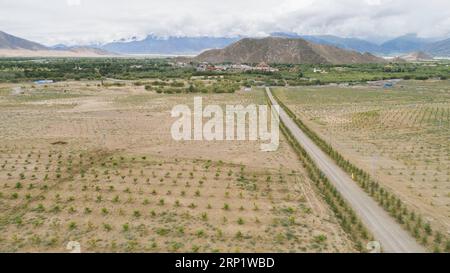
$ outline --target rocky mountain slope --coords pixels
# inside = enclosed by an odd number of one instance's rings
[[[45,46],[38,43],[33,42],[8,34],[4,32],[0,31],[0,49],[7,50],[13,50],[17,49],[28,50],[48,50]]]
[[[97,57],[112,56],[117,55],[106,51],[105,50],[88,47],[73,47],[53,48],[47,47],[38,43],[34,42],[11,35],[0,31],[0,57]]]
[[[262,62],[271,63],[304,64],[340,64],[363,63],[380,63],[385,61],[369,53],[361,53],[354,51],[350,51],[327,45],[316,44],[302,39],[296,39],[272,37],[259,39],[245,38],[223,49],[218,49],[206,51],[196,57],[195,61],[215,63],[231,62],[236,63],[258,63]]]

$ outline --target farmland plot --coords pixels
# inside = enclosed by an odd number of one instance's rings
[[[175,104],[193,104],[194,95],[181,94],[167,95],[146,91],[143,86],[131,85],[104,87],[97,82],[71,82],[35,87],[22,83],[23,94],[14,95],[6,91],[15,85],[1,85],[0,111],[0,252],[67,252],[66,246],[70,241],[80,242],[82,252],[234,252],[350,252],[355,251],[354,245],[306,175],[305,171],[287,142],[282,138],[278,152],[267,153],[260,152],[260,142],[177,142],[171,139],[170,128],[174,120],[169,113]],[[203,94],[204,104],[265,104],[262,90],[248,93],[224,94]]]
[[[313,87],[276,89],[276,95],[312,129],[354,164],[362,168],[389,190],[398,196],[411,207],[426,217],[425,221],[429,222],[443,234],[450,233],[450,85],[449,81],[403,81],[392,89],[385,89],[365,86],[345,87]]]

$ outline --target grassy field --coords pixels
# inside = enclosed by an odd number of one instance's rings
[[[194,94],[158,94],[127,81],[123,86],[102,86],[96,81],[77,81],[38,86],[25,83],[0,85],[0,252],[67,252],[66,246],[69,241],[79,241],[83,252],[235,252],[356,252],[355,246],[306,174],[295,153],[283,137],[278,152],[264,153],[260,151],[259,142],[175,142],[170,135],[170,127],[174,120],[169,113],[175,104],[193,104]],[[204,104],[266,104],[262,90],[230,94],[203,94]]]
[[[330,144],[341,154],[357,166],[362,168],[389,190],[396,195],[410,207],[419,212],[425,217],[424,221],[429,223],[442,234],[448,234],[450,230],[450,87],[450,81],[433,81],[402,81],[390,90],[379,87],[361,86],[336,86],[285,88],[279,88],[274,92],[286,105],[323,139]]]

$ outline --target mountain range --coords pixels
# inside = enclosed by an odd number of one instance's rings
[[[435,39],[427,39],[418,37],[416,34],[407,34],[387,41],[381,44],[375,43],[361,39],[355,38],[345,38],[329,35],[318,35],[314,36],[310,35],[300,35],[288,33],[274,33],[271,35],[275,37],[296,38],[301,38],[316,43],[335,46],[340,48],[358,51],[359,52],[369,52],[373,54],[386,56],[395,56],[407,54],[412,52],[421,51],[436,57],[450,57],[450,39],[440,41]]]
[[[362,53],[367,52],[380,56],[396,56],[408,54],[412,52],[421,51],[436,57],[450,57],[450,39],[440,41],[435,39],[427,39],[418,37],[416,34],[409,34],[389,40],[381,44],[357,38],[346,38],[330,35],[302,35],[278,32],[271,34],[271,37],[291,38],[296,39],[300,38],[317,44],[334,46],[342,49],[358,51]],[[151,35],[142,40],[122,41],[112,42],[98,47],[111,52],[122,54],[155,54],[178,55],[195,55],[209,49],[221,49],[226,47],[241,39],[241,37],[175,37],[161,38]]]
[[[151,35],[142,40],[122,41],[108,43],[99,47],[102,49],[121,54],[146,54],[189,55],[195,55],[205,50],[210,49],[223,48],[240,39],[239,37],[233,38],[229,38],[221,37],[217,38],[213,37],[174,37],[162,38]]]
[[[223,49],[215,49],[206,51],[197,56],[195,60],[200,62],[219,63],[231,62],[232,63],[258,63],[262,62],[269,63],[302,64],[341,64],[364,63],[381,63],[386,61],[369,53],[361,53],[354,51],[347,50],[332,46],[315,43],[299,38],[266,37],[268,38],[245,38],[234,43]]]
[[[206,50],[215,49],[222,49],[240,40],[242,37],[171,37],[163,38],[151,35],[142,40],[138,40],[134,38],[130,40],[121,40],[101,45],[66,46],[61,44],[52,47],[48,47],[41,44],[26,40],[0,31],[0,57],[23,56],[23,57],[36,56],[74,57],[81,56],[91,57],[112,56],[119,54],[126,55],[138,54],[141,55],[151,54],[166,55],[196,55]],[[346,38],[330,35],[300,35],[292,33],[287,33],[279,32],[271,34],[271,37],[277,37],[295,39],[302,39],[316,44],[332,46],[342,49],[356,51],[362,53],[368,52],[378,56],[401,56],[420,51],[428,55],[435,57],[450,57],[450,39],[443,40],[429,39],[421,38],[414,34],[408,34],[385,42],[381,44],[357,38]]]
[[[113,56],[117,54],[109,52],[102,49],[81,46],[69,47],[62,45],[58,47],[49,47],[24,39],[0,31],[0,57],[94,57]]]
[[[424,47],[424,51],[429,53],[435,56],[446,57],[450,57],[450,38],[442,41],[438,41]]]

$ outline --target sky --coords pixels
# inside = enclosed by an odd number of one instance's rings
[[[172,36],[209,36],[222,37],[245,36],[260,37],[275,32],[291,32],[301,34],[328,34],[349,37],[369,38],[394,37],[410,33],[416,33],[422,37],[433,37],[446,38],[450,37],[450,0],[225,0],[58,0],[0,0],[0,30],[21,37],[48,45],[63,43],[68,45],[81,44],[102,43],[134,37],[141,39],[150,34],[163,37]]]

